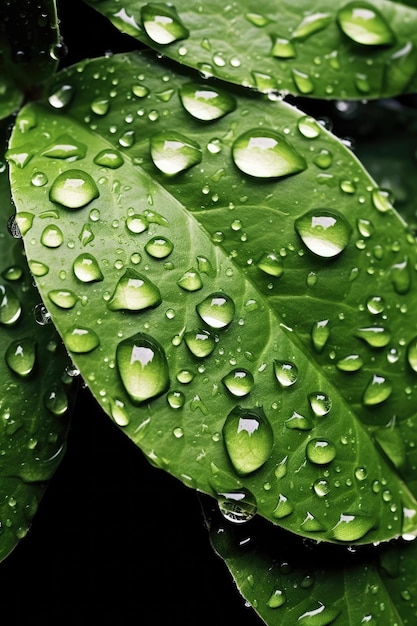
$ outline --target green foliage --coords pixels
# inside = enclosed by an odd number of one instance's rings
[[[359,151],[374,176],[397,193],[403,218],[394,210],[392,195],[369,175],[347,145],[307,112],[307,101],[282,101],[285,93],[320,98],[359,99],[413,93],[417,74],[415,9],[393,2],[326,2],[313,14],[307,1],[294,12],[288,3],[264,3],[261,11],[250,3],[167,4],[109,0],[90,2],[122,30],[177,62],[157,58],[150,50],[86,60],[55,73],[60,44],[53,2],[46,5],[43,25],[29,29],[30,7],[22,0],[24,32],[1,30],[5,62],[4,118],[27,97],[14,122],[6,152],[17,228],[23,237],[28,268],[24,265],[20,242],[5,234],[9,212],[3,214],[1,332],[7,340],[2,373],[3,446],[9,451],[13,489],[42,490],[63,454],[70,383],[55,326],[76,369],[110,419],[143,451],[150,462],[215,500],[223,518],[207,513],[214,548],[226,562],[243,595],[267,624],[407,623],[414,619],[415,559],[413,539],[417,531],[416,420],[417,367],[415,211],[402,171],[412,171],[414,114],[393,115],[392,128],[407,129],[408,141],[394,135],[402,166],[392,165],[394,139],[387,130],[378,148],[363,146]],[[22,423],[11,429],[17,386],[33,404],[30,422],[19,404]],[[1,554],[7,554],[26,529],[18,514]],[[53,325],[37,325],[29,313],[40,297]],[[27,494],[18,491],[19,511],[35,512]],[[16,55],[25,42],[30,53],[15,71]],[[10,489],[4,472],[4,500],[10,508]],[[380,110],[376,104],[369,115],[375,125]],[[366,123],[369,105],[362,105],[361,123]],[[39,290],[28,287],[29,269]],[[2,173],[3,197],[9,193]]]

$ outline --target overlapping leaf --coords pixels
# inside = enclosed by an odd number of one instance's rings
[[[10,220],[14,212],[10,199],[10,191],[5,163],[1,161],[0,190],[2,205],[0,217],[0,339],[2,364],[0,370],[0,439],[1,461],[0,492],[0,559],[4,558],[26,534],[32,518],[35,513],[47,482],[55,471],[65,451],[65,441],[68,424],[70,399],[73,394],[72,378],[65,372],[70,362],[66,352],[54,328],[43,315],[43,305],[28,270],[21,239],[12,237],[7,227],[17,235],[16,226]],[[2,145],[4,140],[5,124],[2,130]]]
[[[220,498],[225,508],[238,508],[238,515],[251,516],[254,511],[299,534],[334,541],[369,542],[415,531],[413,427],[416,382],[413,355],[415,324],[412,320],[415,243],[384,197],[345,147],[310,119],[282,102],[271,103],[258,96],[226,95],[214,85],[216,110],[226,101],[227,114],[213,121],[213,108],[186,99],[196,90],[189,82],[134,54],[87,62],[59,76],[51,87],[49,103],[28,106],[20,113],[9,153],[13,191],[30,265],[54,320],[83,376],[102,406],[154,462],[189,484]],[[262,146],[284,147],[284,157],[277,160],[290,176],[266,176],[263,168],[276,165],[275,151],[246,155],[253,129]],[[318,210],[310,224],[319,230],[305,233],[305,215]],[[337,225],[329,248],[327,226]]]
[[[86,0],[89,4],[108,17],[116,27],[178,62],[197,69],[207,76],[213,76],[265,92],[280,91],[317,98],[366,98],[385,97],[416,90],[417,61],[416,10],[403,4],[385,0],[362,1],[324,0],[318,5],[306,0],[297,3],[264,1],[261,6],[253,0],[243,0],[233,3],[178,0],[175,4],[134,0]]]

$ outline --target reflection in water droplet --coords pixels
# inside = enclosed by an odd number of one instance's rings
[[[20,302],[13,288],[8,285],[0,285],[0,324],[10,326],[14,324],[19,320],[22,311]]]
[[[337,523],[333,528],[331,532],[331,536],[338,541],[351,542],[361,539],[375,526],[376,521],[374,517],[365,513],[359,512],[357,513],[342,513]]]
[[[217,495],[219,509],[225,519],[232,523],[239,524],[247,522],[255,516],[257,509],[257,503],[255,497],[249,490],[243,488],[238,490],[219,492]]]
[[[165,353],[161,345],[152,337],[144,333],[139,332],[131,337],[120,342],[117,347],[116,360],[119,373],[126,391],[133,403],[140,403],[151,399],[166,391],[169,385],[169,370]]]
[[[187,83],[181,87],[179,95],[184,109],[195,118],[204,121],[211,121],[222,117],[236,108],[236,100],[231,94],[221,91],[217,88],[191,83]]]
[[[189,331],[184,334],[184,339],[187,346],[190,351],[195,357],[200,358],[204,358],[210,355],[213,351],[215,347],[216,342],[214,336],[209,332],[205,330],[201,330],[197,331]]]
[[[308,394],[308,399],[312,410],[315,416],[320,417],[327,415],[330,411],[332,406],[332,402],[330,398],[325,394],[321,392],[316,392]]]
[[[194,268],[191,268],[185,272],[177,282],[180,287],[186,291],[192,292],[201,289],[203,285],[203,283],[199,274]]]
[[[321,169],[327,169],[332,165],[333,159],[332,155],[328,149],[322,148],[316,157],[314,157],[313,162],[315,165]]]
[[[326,344],[330,335],[329,320],[322,320],[315,323],[312,328],[311,335],[312,340],[315,351],[319,353],[322,351]]]
[[[87,253],[82,253],[74,260],[73,267],[73,271],[75,276],[81,281],[86,283],[93,282],[102,281],[104,278],[97,261],[91,254]]]
[[[262,408],[246,409],[239,407],[235,407],[228,415],[223,427],[223,434],[225,446],[233,466],[239,475],[246,475],[260,468],[268,459],[272,450],[273,442],[273,432],[270,424]]]
[[[281,276],[284,270],[282,259],[274,253],[264,253],[260,259],[257,264],[257,267],[266,274],[270,276],[279,277]]]
[[[55,180],[50,189],[49,196],[50,200],[70,209],[77,209],[83,207],[94,199],[99,196],[99,191],[92,177],[85,171],[77,169],[73,169],[62,172]]]
[[[94,157],[94,163],[98,165],[112,169],[116,169],[122,166],[124,162],[122,155],[116,150],[108,148],[101,151]]]
[[[340,254],[347,246],[351,235],[351,227],[343,216],[339,213],[325,209],[313,209],[295,220],[295,229],[298,234],[305,245],[309,250],[318,256],[324,258],[333,258]]]
[[[41,235],[40,242],[45,246],[49,248],[56,248],[61,246],[64,240],[62,232],[58,226],[51,224],[46,226]]]
[[[232,150],[233,158],[236,165],[241,171],[249,175],[259,178],[272,178],[295,174],[302,171],[306,168],[306,163],[304,159],[290,144],[283,135],[271,130],[255,129],[245,132],[236,139],[233,145]]]
[[[284,387],[289,387],[293,385],[297,380],[298,374],[298,370],[295,364],[288,361],[284,361],[274,360],[274,372],[277,379],[280,384]]]
[[[33,309],[34,318],[37,324],[41,326],[45,326],[51,322],[51,316],[45,305],[42,303],[38,303]]]
[[[243,397],[249,394],[254,384],[254,378],[252,374],[248,371],[244,369],[234,369],[225,376],[223,377],[222,381],[225,386],[231,394],[237,397]]]
[[[57,306],[62,309],[70,309],[74,307],[77,301],[77,297],[75,293],[70,290],[60,289],[55,290],[48,291],[48,298]]]
[[[373,406],[381,403],[385,401],[391,395],[392,389],[392,385],[390,381],[385,376],[374,374],[367,386],[364,392],[363,397],[363,404],[366,406]]]
[[[110,109],[110,103],[109,99],[105,98],[97,98],[91,103],[90,107],[93,112],[97,115],[102,116],[106,115]]]
[[[271,53],[272,56],[278,58],[283,59],[296,58],[296,51],[295,47],[292,42],[288,39],[275,35],[271,35],[272,44]]]
[[[235,312],[235,306],[233,300],[227,295],[219,292],[208,295],[203,301],[196,305],[197,312],[203,321],[212,328],[221,329],[229,325],[233,319]]]
[[[307,444],[306,449],[306,455],[309,461],[315,464],[320,465],[325,465],[333,461],[336,456],[336,449],[333,443],[329,442],[328,440],[315,438],[310,440]]]
[[[304,532],[321,532],[325,530],[324,526],[323,526],[311,512],[307,512],[305,519],[301,522],[300,527]],[[301,582],[300,586],[303,588],[307,588],[311,587],[314,583],[314,579],[312,580],[310,576],[306,576],[306,578]]]
[[[145,249],[148,254],[154,258],[159,259],[163,259],[170,255],[174,247],[171,241],[164,237],[157,236],[150,239],[145,245]]]
[[[88,353],[95,349],[100,345],[100,341],[96,333],[91,329],[77,326],[65,333],[64,338],[66,347],[71,351],[77,353]]]
[[[391,45],[395,44],[395,37],[388,23],[385,19],[374,6],[365,2],[355,1],[347,4],[338,11],[337,18],[339,26],[347,37],[356,43],[372,46]]]
[[[131,269],[127,269],[123,275],[119,280],[113,293],[107,304],[108,308],[113,311],[121,310],[134,311],[138,311],[157,306],[162,302],[161,294],[157,286],[144,276]]]
[[[278,497],[278,501],[276,506],[272,513],[274,517],[278,519],[282,519],[290,515],[294,510],[294,506],[291,502],[285,495],[281,493]]]
[[[28,376],[34,370],[36,355],[35,342],[29,338],[24,338],[24,339],[13,341],[8,347],[5,353],[5,359],[7,364],[13,372],[22,377]]]
[[[391,192],[388,190],[376,188],[372,190],[371,195],[372,202],[374,206],[378,211],[382,212],[386,212],[394,208],[391,201]]]
[[[179,40],[185,39],[189,36],[189,32],[180,19],[174,6],[170,4],[162,3],[148,3],[141,8],[141,19],[143,27],[146,33],[152,41],[161,45],[167,45]]]
[[[152,160],[157,168],[166,175],[174,175],[184,171],[201,162],[202,156],[201,146],[196,142],[177,132],[173,131],[167,132],[165,131],[152,136],[150,140],[150,148]]]

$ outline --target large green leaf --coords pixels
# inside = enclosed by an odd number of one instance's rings
[[[0,8],[0,119],[4,118],[15,112],[23,101],[26,93],[39,90],[41,83],[55,71],[58,59],[65,48],[60,40],[56,11],[55,0],[41,0],[34,2],[30,0],[13,0],[12,10],[9,2],[1,2]]]
[[[85,62],[58,76],[51,86],[49,102],[29,105],[18,116],[9,153],[13,194],[31,268],[54,321],[87,384],[107,412],[154,462],[189,484],[218,497],[226,508],[238,505],[249,517],[254,511],[296,533],[332,541],[371,542],[416,530],[415,475],[415,345],[414,296],[408,282],[414,280],[416,248],[404,225],[346,147],[297,110],[281,102],[270,103],[264,96],[224,94],[216,85],[209,88],[210,106],[192,98],[191,82],[136,54]],[[201,118],[230,112],[217,120],[196,119],[180,105],[179,89],[186,106]],[[336,233],[329,243],[327,227]]]
[[[352,98],[357,99],[383,97],[415,91],[417,83],[417,13],[414,8],[386,0],[360,1],[350,2],[346,0],[322,0],[319,5],[308,0],[298,1],[296,5],[289,0],[278,3],[272,0],[264,1],[261,6],[254,0],[244,0],[226,4],[220,0],[203,3],[191,0],[177,0],[174,6],[168,3],[127,0],[122,4],[117,0],[85,0],[91,5],[108,17],[118,28],[176,61],[199,70],[206,76],[213,76],[265,92],[278,91],[317,98]]]
[[[0,371],[0,436],[1,464],[0,487],[0,560],[4,558],[26,534],[32,518],[35,513],[47,482],[52,476],[64,454],[71,398],[75,389],[68,368],[70,364],[67,353],[53,326],[48,321],[38,292],[29,273],[21,239],[12,237],[8,229],[18,236],[13,219],[14,210],[10,201],[10,190],[5,162],[1,161],[0,173],[0,194],[1,200],[0,229],[0,338],[2,365]],[[5,128],[4,124],[1,130],[3,146]]]
[[[332,623],[353,626],[361,624],[387,624],[401,626],[414,623],[416,618],[415,598],[417,593],[415,566],[417,555],[417,546],[415,542],[399,541],[372,547],[362,547],[355,551],[322,543],[314,545],[284,531],[265,524],[263,520],[254,520],[243,525],[234,525],[221,518],[220,513],[204,501],[204,509],[213,547],[226,563],[241,593],[265,623],[271,626],[306,624],[325,626]]]

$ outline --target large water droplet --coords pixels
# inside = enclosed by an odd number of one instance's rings
[[[59,137],[41,153],[42,156],[51,158],[66,159],[72,158],[70,160],[80,159],[84,158],[86,153],[87,147],[86,145],[76,141],[69,135],[66,134]]]
[[[151,399],[166,391],[169,385],[169,370],[165,353],[161,345],[152,337],[140,332],[119,343],[116,353],[116,359],[119,373],[124,386],[133,403],[140,403]]]
[[[234,97],[228,93],[221,91],[217,88],[200,85],[193,83],[186,83],[180,90],[180,99],[186,111],[196,118],[203,121],[211,121],[222,117],[236,108],[236,101]]]
[[[241,475],[246,475],[260,468],[268,459],[271,453],[273,444],[273,432],[270,424],[262,408],[246,409],[239,407],[235,407],[227,416],[223,429],[224,442],[231,461],[237,473]]]
[[[26,377],[34,370],[36,355],[35,342],[29,338],[24,338],[24,339],[13,341],[8,347],[5,354],[6,363],[15,373],[22,377]]]
[[[152,136],[150,140],[150,148],[152,160],[157,168],[166,175],[174,175],[184,171],[201,162],[202,156],[201,146],[196,142],[177,132],[173,131],[167,132],[165,131]]]
[[[310,14],[303,18],[292,34],[292,39],[304,40],[327,27],[332,21],[332,17],[329,13],[320,12],[316,13]]]
[[[101,271],[98,263],[96,259],[91,254],[87,253],[82,253],[74,260],[73,267],[73,271],[75,276],[81,281],[86,283],[91,282],[97,282],[103,280],[103,275]]]
[[[149,222],[146,216],[138,214],[132,214],[127,217],[126,222],[126,227],[130,232],[135,234],[139,234],[143,232],[149,228]]]
[[[41,235],[40,242],[45,246],[51,248],[56,248],[61,246],[64,240],[63,234],[60,228],[53,224],[49,224],[51,225],[46,226]]]
[[[359,338],[365,341],[370,347],[377,348],[382,348],[388,345],[389,341],[390,343],[391,336],[390,332],[384,327],[365,327],[357,329],[355,335]]]
[[[83,207],[99,196],[99,191],[93,179],[88,173],[78,169],[72,169],[61,173],[54,181],[50,189],[49,196],[50,200],[70,209],[77,209]]]
[[[309,461],[315,464],[320,465],[325,465],[333,461],[336,455],[336,449],[334,444],[325,439],[320,439],[316,438],[311,440],[307,443],[306,450],[306,455]]]
[[[76,326],[65,333],[64,338],[66,347],[71,351],[77,353],[88,353],[95,349],[101,344],[98,335],[92,330],[84,327]]]
[[[229,325],[233,319],[235,312],[235,306],[233,300],[227,295],[219,292],[208,295],[203,301],[196,305],[197,312],[203,321],[212,328],[221,329]]]
[[[367,386],[364,392],[363,397],[363,402],[365,406],[374,406],[383,402],[391,395],[392,389],[392,385],[390,381],[385,376],[374,374]]]
[[[177,282],[180,287],[186,291],[192,292],[202,289],[203,283],[199,274],[194,268],[191,268],[185,272]]]
[[[321,532],[325,530],[324,526],[319,521],[311,512],[307,512],[305,519],[301,522],[300,527],[304,532]],[[313,582],[309,579],[304,582],[304,588],[308,588]],[[303,583],[300,584],[303,586]]]
[[[219,509],[225,519],[234,523],[239,524],[247,522],[255,516],[257,509],[257,505],[255,497],[249,490],[243,488],[238,490],[230,490],[218,493],[217,496]]]
[[[273,512],[273,516],[278,519],[282,519],[290,515],[294,510],[294,506],[290,500],[285,495],[281,493],[279,495],[277,504]]]
[[[180,409],[184,406],[185,402],[185,396],[181,391],[171,390],[167,395],[167,399],[169,406],[173,409]]]
[[[176,41],[184,39],[189,36],[189,32],[180,19],[174,6],[163,3],[149,3],[141,8],[141,18],[143,27],[147,35],[156,43],[163,45],[167,45]]]
[[[215,347],[216,342],[214,336],[210,332],[203,330],[197,331],[189,331],[184,334],[184,340],[188,348],[192,354],[198,358],[204,358],[210,355],[213,351]]]
[[[298,370],[295,364],[291,362],[287,361],[274,360],[274,372],[277,379],[280,384],[284,387],[289,387],[293,385],[297,380],[298,374]]]
[[[101,151],[94,157],[94,163],[98,165],[112,169],[116,169],[122,166],[124,162],[122,155],[116,150],[108,148]]]
[[[60,289],[55,290],[48,291],[48,298],[57,306],[62,309],[70,309],[74,307],[77,301],[77,297],[75,293],[70,290]]]
[[[118,282],[114,292],[107,304],[108,308],[113,311],[120,310],[137,311],[158,306],[162,300],[160,292],[157,286],[144,276],[131,269],[127,269]]]
[[[20,317],[22,311],[20,302],[13,288],[7,285],[0,285],[0,324],[8,326],[12,325],[17,322]]]
[[[348,3],[338,11],[337,18],[339,26],[347,37],[356,43],[372,46],[387,45],[393,45],[395,42],[395,37],[388,23],[375,7],[365,2],[358,1]]]
[[[375,525],[376,519],[371,515],[360,512],[356,513],[342,513],[337,523],[333,528],[331,532],[331,536],[338,541],[349,542],[353,542],[363,538]]]
[[[107,114],[110,108],[110,102],[108,98],[97,98],[91,103],[90,107],[91,109],[96,115],[103,116]]]
[[[236,165],[241,171],[249,175],[259,178],[272,178],[295,174],[302,171],[307,167],[305,159],[296,151],[283,135],[273,131],[260,129],[254,129],[245,132],[237,138],[233,145],[232,150],[233,158]]]
[[[333,258],[340,254],[347,246],[351,235],[351,227],[343,216],[339,213],[325,209],[313,209],[295,220],[295,228],[296,231],[307,248],[316,255],[323,258]]]
[[[157,236],[150,239],[145,245],[145,249],[148,254],[154,258],[159,259],[163,259],[170,255],[174,247],[171,241],[164,237]]]
[[[254,384],[254,379],[252,374],[248,371],[244,369],[234,369],[225,376],[223,377],[222,381],[225,386],[231,394],[237,397],[243,397],[249,394]]]
[[[368,310],[371,314],[375,315],[379,314],[383,312],[385,306],[385,302],[383,298],[380,296],[372,296],[368,298],[366,305]]]

